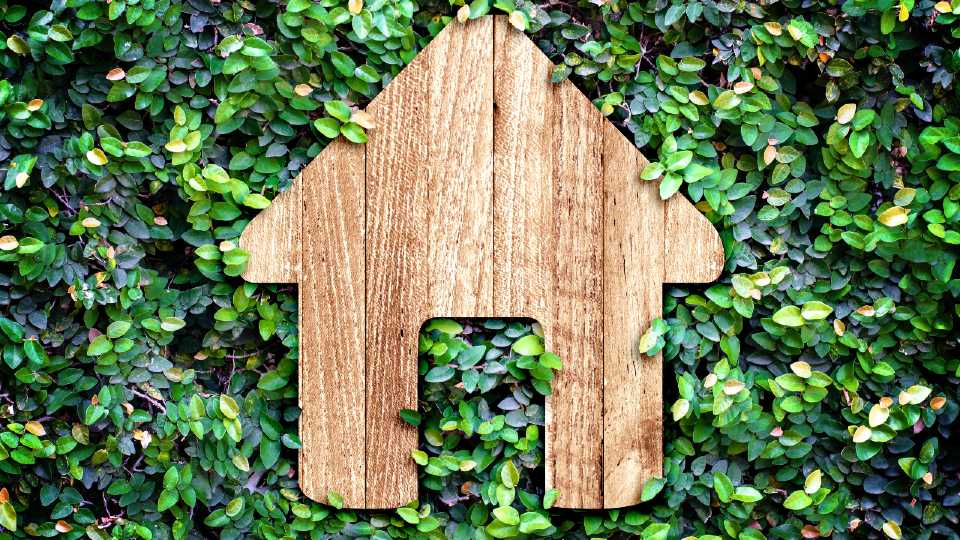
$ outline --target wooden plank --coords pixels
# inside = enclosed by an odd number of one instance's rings
[[[500,316],[534,316],[544,327],[547,346],[562,358],[565,366],[554,382],[553,395],[547,399],[546,487],[560,490],[559,507],[602,508],[601,480],[602,434],[602,285],[603,207],[601,150],[602,146],[601,115],[569,81],[555,86],[549,82],[552,65],[527,37],[509,28],[504,17],[497,17],[495,33],[495,168],[495,308]]]
[[[706,217],[683,196],[678,194],[669,199],[665,204],[664,261],[664,283],[708,283],[716,280],[722,272],[725,261],[723,245],[716,230]]]
[[[326,502],[329,490],[343,495],[345,507],[365,508],[365,361],[364,244],[365,210],[364,192],[365,156],[363,147],[337,138],[303,171],[300,183],[303,196],[303,264],[306,269],[300,283],[300,380],[309,382],[300,386],[301,405],[300,434],[304,450],[300,452],[300,487],[313,500]]]
[[[368,108],[378,124],[367,142],[367,261],[368,275],[367,298],[367,508],[393,508],[417,498],[417,472],[409,454],[417,445],[417,430],[399,420],[400,409],[417,409],[417,334],[422,323],[431,315],[490,315],[492,292],[492,263],[488,251],[492,243],[492,21],[484,18],[464,26],[454,22],[438,35]]]
[[[602,508],[601,485],[603,385],[603,230],[602,115],[572,83],[566,81],[555,87],[556,107],[554,134],[555,222],[552,242],[557,258],[555,300],[555,317],[552,329],[556,340],[554,350],[564,362],[564,368],[555,381],[553,394],[547,400],[548,415],[553,421],[547,428],[547,484],[560,490],[559,504],[566,507],[585,508]]]
[[[603,503],[606,509],[638,504],[644,482],[651,477],[662,475],[662,359],[660,353],[653,357],[640,355],[638,345],[639,339],[654,319],[662,316],[663,234],[663,208],[656,183],[639,181],[639,174],[647,162],[632,144],[611,123],[604,123],[604,168],[604,367]]]
[[[242,275],[245,280],[256,283],[297,283],[300,272],[300,218],[301,210],[300,177],[298,176],[288,190],[280,193],[275,197],[270,206],[261,212],[249,223],[241,234],[239,245],[250,253],[247,267]]]
[[[494,267],[494,309],[497,316],[532,317],[543,325],[548,343],[552,342],[553,305],[550,293],[555,289],[553,270],[555,251],[549,233],[554,216],[553,205],[553,131],[555,104],[550,76],[553,65],[524,34],[513,29],[505,16],[495,16],[494,21],[494,133]]]

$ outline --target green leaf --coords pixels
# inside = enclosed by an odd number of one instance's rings
[[[514,508],[510,506],[499,506],[492,511],[495,518],[507,525],[518,525],[520,522],[520,516],[518,511]]]
[[[796,511],[804,509],[812,504],[812,499],[802,490],[798,490],[791,493],[784,501],[783,506],[788,509]]]
[[[463,328],[460,324],[450,319],[431,319],[425,329],[427,332],[436,330],[449,335],[457,335],[463,333]]]
[[[643,180],[654,180],[660,178],[666,170],[664,166],[658,162],[649,162],[640,173],[640,178]]]
[[[157,504],[157,511],[160,512],[167,510],[179,501],[179,493],[175,490],[165,489],[160,492]]]
[[[653,499],[656,495],[660,493],[666,484],[666,478],[655,477],[647,480],[644,485],[641,494],[640,502],[646,502]]]
[[[98,335],[89,345],[86,354],[90,356],[100,356],[113,350],[113,344],[109,338],[105,335]]]
[[[667,156],[664,161],[664,165],[668,171],[676,171],[684,168],[691,163],[693,156],[693,152],[686,150],[672,153]]]
[[[282,389],[287,385],[288,381],[287,377],[280,375],[276,370],[272,370],[264,374],[257,383],[257,387],[262,390],[269,391],[274,391]]]
[[[397,514],[406,522],[411,524],[415,524],[419,523],[420,519],[419,515],[417,511],[413,509],[405,507],[397,508]]]
[[[349,77],[353,75],[356,68],[355,62],[347,55],[339,51],[335,51],[330,54],[331,61],[333,65],[340,74],[345,77]]]
[[[161,328],[165,331],[170,332],[174,332],[183,328],[186,324],[184,320],[176,317],[164,317],[161,321]]]
[[[229,419],[235,419],[239,414],[239,407],[236,401],[231,397],[222,393],[219,397],[219,410],[223,416]]]
[[[340,133],[343,134],[346,139],[357,144],[362,144],[368,141],[367,136],[362,127],[353,122],[344,123],[340,128]]]
[[[335,508],[342,509],[344,505],[344,501],[343,496],[338,493],[334,491],[328,491],[327,498],[329,504]]]
[[[804,322],[800,307],[789,305],[781,308],[772,316],[774,322],[787,327],[798,327],[803,326]]]
[[[723,110],[729,110],[738,106],[741,102],[741,98],[732,90],[727,90],[720,93],[715,99],[713,104],[716,109]]]
[[[659,186],[659,195],[662,200],[666,200],[673,196],[679,189],[683,180],[681,176],[675,174],[668,173],[664,177]]]
[[[4,317],[0,317],[0,329],[13,342],[18,343],[22,341],[25,334],[25,331],[22,325],[10,319]]]
[[[163,478],[163,487],[168,490],[176,488],[180,481],[180,476],[178,471],[175,466],[170,466],[166,471]]]
[[[738,501],[746,503],[754,503],[763,499],[762,494],[755,488],[751,486],[738,486],[733,494],[732,499]]]
[[[556,489],[550,489],[544,494],[543,501],[543,508],[548,510],[548,509],[552,508],[557,499],[559,495],[559,491]]]
[[[655,523],[645,527],[641,534],[643,540],[667,540],[670,530],[670,525],[665,523]]]
[[[501,481],[506,487],[512,488],[517,486],[520,478],[519,472],[512,460],[507,460],[501,469],[500,476]]]
[[[514,342],[511,348],[515,353],[525,356],[538,356],[544,353],[544,347],[542,338],[536,335],[531,334],[521,338]]]
[[[714,488],[719,500],[724,503],[727,503],[731,501],[734,494],[734,485],[727,475],[722,472],[718,471],[713,474]]]
[[[543,530],[549,529],[552,525],[549,518],[538,512],[526,512],[520,516],[519,525],[519,531],[523,534],[528,534]]]
[[[332,117],[341,122],[348,122],[352,114],[351,110],[344,102],[337,100],[333,100],[324,102],[324,109]]]
[[[13,532],[17,532],[17,515],[15,510],[9,502],[2,502],[0,505],[0,524],[9,531]]]
[[[320,134],[327,138],[332,139],[336,138],[340,132],[340,122],[335,118],[327,117],[325,118],[320,118],[314,121],[314,126]]]
[[[825,319],[833,312],[833,308],[823,302],[817,301],[810,301],[805,303],[804,303],[801,309],[801,315],[803,319],[808,321]]]

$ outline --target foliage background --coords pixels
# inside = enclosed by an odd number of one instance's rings
[[[129,538],[283,537],[476,538],[521,536],[683,538],[957,538],[960,472],[954,422],[958,414],[957,245],[960,241],[960,127],[955,77],[960,61],[956,0],[736,1],[618,0],[451,4],[402,0],[337,1],[55,0],[46,6],[0,0],[0,173],[0,345],[0,537]],[[440,321],[422,335],[423,411],[405,416],[422,427],[423,503],[395,512],[360,513],[322,506],[301,498],[296,484],[296,306],[291,287],[246,285],[238,277],[247,255],[234,244],[243,226],[337,133],[362,143],[370,119],[351,110],[368,102],[452,16],[477,17],[490,10],[507,11],[558,65],[554,78],[571,77],[655,162],[642,176],[661,181],[663,196],[682,190],[721,228],[729,260],[722,280],[708,289],[669,289],[664,319],[643,342],[652,351],[663,348],[667,369],[666,479],[645,486],[645,503],[632,510],[576,514],[549,509],[553,494],[542,494],[542,398],[558,360],[541,349],[530,325]]]

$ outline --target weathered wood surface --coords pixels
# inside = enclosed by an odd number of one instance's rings
[[[398,410],[417,407],[416,343],[420,324],[432,317],[531,317],[543,324],[547,346],[565,361],[547,401],[547,486],[560,489],[559,506],[575,508],[619,507],[637,503],[645,480],[662,473],[662,378],[660,357],[641,357],[637,342],[652,320],[661,315],[663,282],[700,282],[714,280],[724,264],[722,246],[711,224],[683,197],[660,201],[656,185],[637,179],[646,160],[571,83],[550,84],[551,64],[529,39],[511,28],[504,17],[488,17],[462,25],[453,22],[366,108],[377,124],[364,147],[335,142],[305,170],[295,186],[252,222],[240,241],[252,254],[246,277],[253,282],[300,282],[301,357],[301,484],[307,495],[323,502],[329,489],[344,495],[347,507],[390,508],[416,499],[417,472],[409,453],[417,444],[417,431],[399,421]]]
[[[300,275],[301,255],[301,214],[302,210],[301,191],[301,177],[298,176],[288,190],[277,195],[270,206],[261,212],[248,224],[241,236],[241,246],[257,256],[251,256],[243,276],[246,280],[259,283],[297,283]]]
[[[436,315],[469,315],[491,312],[492,260],[491,166],[492,154],[492,52],[489,43],[492,20],[484,19],[457,32],[445,32],[430,43],[367,109],[378,122],[367,143],[367,303],[367,406],[367,506],[372,507],[397,507],[417,498],[417,473],[409,452],[417,445],[417,430],[399,419],[400,409],[417,409],[417,335],[423,320]]]
[[[662,472],[662,356],[645,357],[639,353],[639,339],[653,320],[662,314],[663,237],[664,209],[655,183],[637,181],[647,161],[614,126],[607,123],[604,127],[604,309],[604,360],[603,499],[605,507],[618,507],[636,504],[639,500],[644,481]]]
[[[301,174],[302,210],[302,273],[299,290],[300,353],[299,358],[302,450],[300,454],[301,488],[312,499],[326,501],[329,490],[339,493],[349,507],[363,507],[367,504],[364,478],[366,466],[364,451],[366,446],[365,413],[365,274],[364,255],[365,251],[364,148],[338,138]]]
[[[602,115],[569,81],[555,86],[549,80],[553,66],[528,38],[512,29],[504,18],[499,18],[494,30],[495,146],[494,150],[495,214],[495,285],[497,314],[532,317],[544,325],[546,345],[564,360],[563,374],[554,381],[553,395],[547,399],[546,460],[546,488],[558,488],[563,506],[582,508],[601,508],[602,446],[603,271]]]

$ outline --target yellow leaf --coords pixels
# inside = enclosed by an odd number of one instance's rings
[[[170,141],[164,146],[167,150],[173,153],[178,153],[186,151],[187,147],[184,141],[178,139],[176,140]]]
[[[723,390],[724,394],[729,396],[733,396],[739,393],[745,387],[744,383],[738,380],[730,379],[732,380],[728,380],[724,383]]]
[[[898,18],[900,22],[905,22],[909,17],[909,11],[904,4],[900,3],[899,9]]]
[[[704,387],[708,389],[712,388],[716,383],[718,379],[715,373],[709,373],[704,379]]]
[[[901,405],[911,404],[918,405],[922,403],[930,394],[932,390],[928,387],[920,385],[913,385],[899,394],[899,401]]]
[[[27,105],[27,109],[32,112],[40,109],[44,103],[44,100],[37,98],[29,101]]]
[[[102,166],[107,164],[108,160],[105,154],[102,150],[98,148],[94,148],[86,153],[86,157],[89,161],[95,165]]]
[[[792,38],[796,41],[800,41],[803,37],[803,32],[798,26],[792,25],[788,25],[787,28],[788,32]]]
[[[673,417],[673,421],[678,421],[686,416],[690,408],[690,404],[688,400],[680,398],[672,405],[671,410]]]
[[[68,533],[72,531],[72,526],[63,520],[58,520],[56,523],[55,528],[58,532],[63,533]]]
[[[898,524],[892,521],[888,521],[883,524],[882,529],[885,535],[890,538],[894,540],[900,540],[902,537],[901,530]]]
[[[889,409],[878,404],[875,404],[871,409],[869,413],[869,427],[875,427],[880,426],[886,422],[890,414]]]
[[[106,79],[110,81],[116,81],[124,79],[126,74],[122,68],[117,67],[110,70],[106,75]]]
[[[365,111],[360,110],[354,111],[351,115],[350,120],[354,122],[362,127],[367,130],[372,130],[375,126],[375,122],[373,116]]]
[[[805,361],[796,361],[791,364],[790,367],[794,374],[802,378],[806,379],[810,377],[812,373],[811,370],[811,366]]]
[[[906,208],[898,206],[892,206],[879,214],[878,219],[882,224],[890,227],[894,227],[902,225],[908,221],[908,217],[910,210]]]
[[[6,235],[0,238],[0,250],[7,251],[11,251],[16,249],[20,246],[16,238],[10,235]]]
[[[97,219],[93,217],[87,217],[81,221],[81,225],[87,228],[95,228],[100,226],[101,222]]]
[[[364,6],[363,0],[348,0],[348,9],[351,14],[355,15],[360,13],[363,9],[363,4]]]
[[[889,409],[893,404],[893,400],[889,397],[885,396],[880,398],[879,403],[880,406]]]
[[[935,10],[940,13],[948,13],[952,12],[952,7],[950,2],[944,1],[938,1],[934,7]]]
[[[298,96],[304,97],[312,93],[313,89],[310,85],[301,83],[295,86],[294,91]]]
[[[699,90],[696,90],[689,93],[688,97],[691,102],[697,105],[703,106],[708,104],[709,100],[705,94],[705,93]]]
[[[946,398],[942,396],[938,396],[931,399],[930,405],[933,410],[941,410],[946,403]]]
[[[861,426],[856,427],[852,437],[854,443],[860,443],[868,441],[872,435],[872,431],[869,427],[861,425]]]
[[[874,306],[870,305],[864,305],[857,309],[856,312],[861,315],[868,317],[872,317],[876,313]]]
[[[763,153],[763,160],[765,165],[771,164],[775,159],[777,155],[777,151],[776,147],[772,145],[768,145],[765,149]]]
[[[856,103],[849,103],[839,107],[836,118],[837,122],[841,124],[845,124],[851,121],[856,113],[857,107]]]
[[[741,81],[734,85],[734,92],[737,94],[743,94],[748,92],[754,88],[753,83],[745,81]]]
[[[19,172],[15,178],[15,184],[18,189],[24,186],[29,178],[29,174],[25,172]]]
[[[778,36],[782,35],[782,26],[777,22],[767,22],[763,24],[765,28],[772,36]]]
[[[804,491],[809,495],[816,493],[820,489],[822,482],[822,470],[816,469],[807,476],[804,483]]]
[[[844,322],[836,318],[833,323],[833,327],[836,335],[840,337],[844,335],[846,327]]]
[[[469,19],[470,13],[470,8],[467,4],[459,8],[456,15],[457,19],[460,23],[465,23]]]
[[[928,472],[924,474],[922,478],[925,484],[930,485],[933,483],[933,477],[932,473]]]
[[[25,425],[25,429],[29,432],[39,437],[45,435],[46,433],[45,429],[42,424],[36,421],[28,421]]]
[[[512,26],[517,29],[522,31],[526,30],[527,21],[524,13],[518,10],[514,10],[509,16],[509,21]]]

